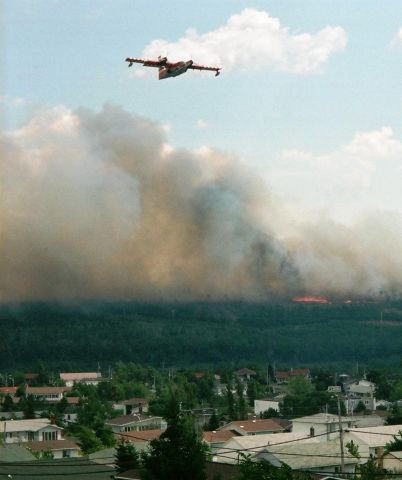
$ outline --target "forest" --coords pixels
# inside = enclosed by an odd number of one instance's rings
[[[226,302],[153,303],[136,302],[32,303],[6,304],[0,305],[0,363],[3,368],[27,368],[41,360],[52,369],[96,369],[99,364],[103,370],[116,361],[133,362],[158,368],[190,367],[195,368],[218,367],[265,366],[269,363],[281,368],[305,366],[336,366],[340,368],[350,368],[358,362],[360,366],[399,367],[402,349],[402,301],[318,304],[288,303]]]

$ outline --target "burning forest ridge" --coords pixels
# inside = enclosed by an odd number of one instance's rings
[[[187,300],[220,299],[318,298],[324,300],[333,296],[347,298],[375,298],[380,295],[399,296],[402,289],[402,223],[398,216],[371,213],[350,227],[339,225],[327,218],[314,221],[294,217],[284,200],[274,195],[263,181],[237,159],[227,154],[208,148],[192,151],[170,147],[162,126],[147,119],[135,116],[116,106],[107,105],[98,113],[83,108],[73,112],[63,107],[40,111],[24,128],[1,135],[1,153],[0,254],[2,261],[0,296],[1,301],[39,299],[122,298]]]

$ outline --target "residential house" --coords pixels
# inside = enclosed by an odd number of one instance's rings
[[[51,386],[39,387],[35,387],[27,386],[25,391],[26,395],[32,395],[35,400],[43,401],[52,403],[59,402],[63,398],[65,394],[71,391],[71,387],[57,387]]]
[[[242,369],[235,371],[234,374],[240,378],[242,380],[250,380],[251,378],[256,376],[256,372],[253,370],[246,368],[242,368]]]
[[[324,436],[326,440],[334,439],[334,432],[339,431],[339,419],[337,415],[323,413],[319,413],[314,415],[297,418],[291,420],[292,424],[292,432],[299,433],[312,437],[317,436]],[[342,430],[353,426],[353,417],[341,417]]]
[[[393,435],[399,435],[399,433],[402,429],[402,425],[383,425],[383,426],[359,428],[352,428],[345,431],[343,436],[345,445],[352,440],[358,446],[360,454],[362,458],[367,458],[371,456],[377,458],[382,456],[385,445],[393,440]]]
[[[347,413],[352,415],[360,403],[362,403],[366,410],[373,411],[376,409],[376,402],[375,393],[376,385],[372,382],[363,379],[361,380],[351,380],[343,383],[343,388],[345,392],[345,397],[344,401]]]
[[[341,454],[339,441],[328,441],[330,442],[312,443],[306,443],[296,442],[291,444],[287,444],[274,446],[267,446],[261,451],[251,456],[255,460],[259,460],[264,459],[274,466],[279,467],[284,463],[290,466],[292,470],[303,471],[326,473],[339,473],[341,469]],[[353,456],[346,450],[343,455],[344,463],[343,473],[350,474],[354,473],[359,460]]]
[[[214,461],[225,463],[237,463],[241,457],[242,452],[246,454],[252,452],[257,453],[268,446],[275,445],[289,444],[306,442],[311,443],[318,443],[321,441],[319,437],[306,438],[303,433],[286,432],[288,433],[281,433],[254,435],[245,435],[233,437],[224,443],[222,447],[217,449],[213,457]]]
[[[216,411],[214,408],[194,408],[196,409],[191,409],[191,413],[194,419],[194,420],[199,427],[204,428],[209,422],[211,418]]]
[[[214,377],[214,386],[213,388],[215,395],[222,396],[226,393],[226,385],[222,384],[221,381],[221,377],[219,374],[215,374]]]
[[[375,427],[384,425],[386,417],[375,414],[368,414],[366,415],[355,415],[351,418],[353,418],[353,428]]]
[[[31,462],[37,459],[25,448],[25,447],[19,444],[4,444],[0,445],[0,465],[8,463],[25,462]]]
[[[208,445],[211,452],[213,454],[227,442],[231,438],[239,434],[231,430],[219,430],[215,431],[203,431],[203,441]]]
[[[158,429],[151,429],[147,430],[137,431],[132,431],[121,433],[116,433],[115,437],[117,441],[122,440],[132,443],[135,447],[138,452],[142,451],[147,449],[151,441],[160,437],[160,435],[166,430]]]
[[[95,480],[110,480],[115,472],[115,469],[105,465],[100,468],[99,465],[94,464],[86,458],[62,458],[64,459],[53,460],[49,462],[35,461],[26,462],[0,463],[0,478],[5,479],[22,479],[71,480],[76,480],[80,478]]]
[[[264,412],[270,409],[272,409],[278,412],[280,411],[280,404],[283,400],[285,396],[284,394],[280,394],[276,396],[271,398],[256,400],[254,400],[254,412],[257,416]]]
[[[25,445],[32,453],[42,456],[47,452],[51,452],[54,459],[68,458],[73,457],[80,457],[80,447],[74,442],[70,440],[66,439],[60,439],[58,440],[36,441],[27,442]]]
[[[274,418],[272,419],[264,419],[242,420],[231,421],[231,422],[219,428],[220,431],[224,430],[228,430],[236,433],[239,435],[260,435],[267,434],[278,433],[286,431],[286,427]]]
[[[16,394],[18,387],[15,387],[7,386],[5,387],[0,387],[0,396],[4,396],[9,395],[13,398]]]
[[[148,430],[155,429],[161,429],[163,430],[167,428],[167,424],[165,420],[161,417],[157,416],[152,416],[137,414],[132,414],[130,415],[122,416],[110,419],[106,423],[106,425],[110,426],[114,433]]]
[[[32,441],[60,440],[63,429],[54,424],[52,424],[50,420],[46,418],[39,419],[17,420],[0,421],[0,432],[2,432],[5,443],[24,443]]]
[[[60,379],[65,382],[66,386],[71,387],[76,383],[82,383],[88,385],[97,385],[103,380],[100,372],[74,372],[70,373],[60,373]]]
[[[240,473],[240,469],[237,465],[233,465],[221,463],[207,461],[205,466],[205,470],[206,480],[214,480],[218,478],[221,480],[233,480],[239,477]],[[115,480],[141,480],[141,472],[137,469],[132,469],[130,470],[116,474],[114,477]]]
[[[293,367],[291,370],[287,371],[276,371],[275,374],[275,379],[277,384],[281,384],[288,383],[291,378],[298,377],[298,376],[310,381],[311,380],[310,369],[306,368],[293,369]]]
[[[80,401],[80,397],[65,397],[68,403],[67,409],[66,409],[64,414],[63,415],[63,421],[67,423],[67,424],[71,424],[76,423],[78,418],[77,407]]]
[[[365,409],[372,412],[376,410],[377,405],[375,397],[370,395],[356,395],[349,393],[344,398],[344,402],[347,413],[351,415],[357,410],[358,410],[360,405],[363,404]]]
[[[401,473],[401,477],[402,475],[402,451],[393,451],[387,453],[380,459],[379,464],[381,467],[393,473]]]
[[[31,373],[25,373],[24,376],[24,380],[27,385],[29,385],[36,382],[39,376],[39,373],[33,373],[29,372]]]
[[[123,410],[123,415],[129,415],[133,413],[143,414],[148,412],[149,403],[148,399],[135,397],[127,400],[121,401],[115,404],[114,404],[113,408],[117,410]]]

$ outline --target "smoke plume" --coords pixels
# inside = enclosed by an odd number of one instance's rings
[[[206,148],[195,151],[175,149],[168,145],[163,127],[149,120],[134,116],[119,107],[109,105],[97,113],[83,109],[73,112],[61,107],[40,112],[23,128],[2,135],[0,165],[0,300],[105,298],[116,299],[180,300],[203,299],[239,299],[262,300],[275,296],[289,297],[297,293],[344,295],[377,295],[382,291],[397,293],[402,287],[401,218],[362,220],[352,228],[342,227],[328,220],[308,224],[294,221],[277,198],[234,157]]]

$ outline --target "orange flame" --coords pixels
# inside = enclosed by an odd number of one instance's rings
[[[309,295],[305,296],[301,296],[293,297],[292,300],[294,302],[317,303],[324,304],[329,304],[330,302],[328,299],[322,296],[316,296]]]

